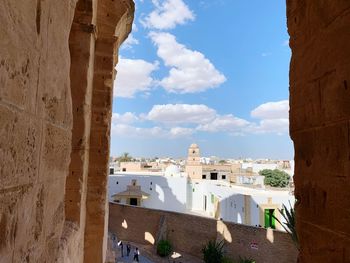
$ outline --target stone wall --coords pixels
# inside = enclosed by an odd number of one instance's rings
[[[114,0],[32,0],[2,0],[0,4],[0,197],[0,262],[103,262],[105,257],[108,206],[106,195],[106,187],[109,151],[109,136],[113,79],[115,74],[113,68],[117,60],[118,47],[130,32],[134,9],[132,1]]]
[[[178,213],[123,205],[110,203],[109,213],[109,231],[116,234],[119,239],[126,240],[143,244],[154,244],[163,231],[171,242],[175,250],[181,251],[202,258],[201,248],[208,240],[222,239],[226,240],[226,249],[229,256],[236,259],[240,256],[255,259],[257,263],[274,263],[296,263],[297,251],[289,235],[283,232],[276,231],[219,221],[213,219]]]
[[[295,148],[295,193],[298,200],[296,207],[297,215],[297,228],[301,245],[300,262],[350,262],[350,198],[350,67],[350,1],[342,0],[309,1],[299,0],[287,0],[287,6],[288,28],[290,36],[290,46],[292,50],[292,57],[290,71],[290,130]]]
[[[105,256],[107,221],[106,183],[112,91],[113,70],[119,45],[124,40],[131,28],[133,5],[130,0],[1,0],[0,5],[0,234],[0,257],[2,262],[79,262],[86,261],[102,262]],[[297,199],[298,230],[301,246],[300,262],[349,262],[350,250],[347,245],[350,240],[350,182],[349,177],[350,157],[350,109],[349,105],[350,45],[349,27],[350,23],[350,2],[346,0],[307,1],[303,0],[287,0],[288,29],[291,36],[290,43],[292,54],[290,77],[290,112],[291,134],[295,147],[295,182]],[[191,248],[198,253],[199,243],[183,243],[195,238],[185,231],[187,224],[168,219],[178,234],[173,236],[174,243],[181,248]],[[216,224],[197,218],[198,224],[194,222],[190,224],[200,230],[197,239],[216,237]],[[288,243],[283,234],[275,232],[275,242],[265,243],[260,229],[256,231],[260,243],[273,248]],[[132,216],[128,220],[135,228],[139,225]],[[232,251],[238,251],[237,239],[235,235]],[[248,248],[242,237],[242,248]],[[150,224],[150,230],[155,231],[156,226]],[[259,250],[250,253],[260,253],[269,249]],[[246,235],[255,231],[242,231]],[[145,218],[152,213],[145,211]],[[186,216],[180,220],[191,220]]]

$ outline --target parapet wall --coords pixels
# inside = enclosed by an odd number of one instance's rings
[[[116,234],[119,239],[126,240],[143,244],[154,244],[158,237],[164,232],[172,244],[175,250],[181,251],[192,255],[201,258],[202,254],[201,250],[204,244],[210,240],[220,239],[225,239],[227,252],[230,257],[237,259],[239,256],[254,259],[259,263],[295,263],[297,258],[297,251],[289,235],[283,232],[276,231],[219,221],[213,219],[185,214],[150,209],[110,203],[109,213],[109,231]]]

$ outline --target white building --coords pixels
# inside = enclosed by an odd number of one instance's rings
[[[121,173],[109,176],[109,198],[111,202],[116,201],[115,196],[125,192],[134,180],[146,197],[138,205],[149,208],[193,214],[220,219],[226,221],[240,223],[255,226],[270,226],[282,229],[271,217],[272,214],[279,218],[280,216],[277,209],[282,208],[282,203],[289,207],[289,202],[293,205],[295,201],[293,196],[287,191],[281,191],[257,189],[240,186],[232,185],[225,181],[217,180],[219,181],[201,180],[193,181],[189,180],[184,173],[176,173],[168,171],[167,176],[163,175],[149,173],[144,175],[128,173]],[[124,204],[131,204],[136,197],[130,196],[117,201]]]
[[[226,221],[256,226],[283,229],[276,221],[275,217],[283,222],[282,218],[278,210],[282,208],[283,204],[288,207],[296,202],[289,190],[278,190],[264,189],[263,177],[256,174],[263,169],[276,169],[278,164],[244,164],[242,168],[246,170],[245,173],[232,175],[236,171],[240,171],[240,164],[234,163],[227,165],[205,165],[200,162],[200,153],[198,145],[194,144],[189,147],[185,174],[175,165],[170,165],[162,172],[155,172],[139,169],[132,171],[128,169],[121,169],[122,172],[109,175],[109,201],[156,209],[201,215]],[[230,177],[235,176],[236,183],[232,184]]]
[[[282,165],[281,163],[265,163],[247,162],[243,162],[242,165],[242,169],[252,169],[253,174],[254,173],[258,173],[262,170],[267,169],[272,169],[270,170],[278,169],[282,170],[289,174],[291,176],[295,175],[294,174],[294,161],[292,160],[287,162],[291,163],[290,164],[290,168],[289,169],[285,169]]]
[[[184,213],[188,210],[187,205],[187,177],[179,175],[174,177],[170,176],[154,175],[151,173],[144,174],[126,173],[125,172],[109,176],[109,197],[110,201],[116,201],[112,196],[125,191],[132,182],[132,180],[136,180],[137,185],[141,186],[141,190],[149,195],[147,199],[142,200],[140,206],[155,209]],[[134,198],[131,195],[128,201],[127,198],[123,200],[119,200],[120,203],[125,204],[130,204],[130,198]]]

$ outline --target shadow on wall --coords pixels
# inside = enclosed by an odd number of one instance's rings
[[[200,258],[202,257],[201,249],[209,240],[224,239],[226,242],[226,249],[228,256],[237,260],[239,256],[245,258],[253,258],[258,262],[295,263],[297,258],[297,252],[289,235],[283,232],[268,230],[260,228],[225,222],[224,221],[185,214],[142,208],[110,203],[109,214],[109,231],[115,234],[122,240],[126,240],[142,244],[150,244],[160,236],[160,232],[165,232],[168,240],[172,243],[174,249]],[[267,238],[267,234],[273,235],[273,242]]]
[[[253,259],[259,262],[296,262],[298,252],[290,235],[284,231],[281,231],[283,228],[273,216],[277,217],[280,221],[285,222],[278,210],[283,206],[273,202],[274,197],[242,195],[233,194],[222,199],[219,205],[227,207],[218,207],[221,218],[217,222],[217,240],[225,240],[226,246],[226,252],[229,257],[236,259],[240,257]],[[228,217],[228,214],[232,214],[230,220],[232,220],[232,215],[242,218],[242,224],[238,224],[225,221]],[[228,206],[232,208],[232,202],[236,202],[237,209],[235,211],[227,209]],[[258,204],[254,198],[260,199]],[[285,201],[290,197],[284,197]],[[265,255],[270,252],[272,255]],[[281,198],[276,196],[274,198]]]
[[[137,185],[141,185],[141,190],[149,194],[150,195],[147,199],[143,200],[141,206],[145,206],[149,208],[169,211],[186,212],[186,203],[187,189],[183,189],[184,182],[180,181],[179,182],[179,178],[166,177],[162,176],[153,176],[135,175],[130,174],[121,176],[117,175],[109,176],[109,196],[126,190],[128,185],[130,185],[133,179],[137,180]],[[179,200],[176,196],[182,196],[185,198],[183,200]],[[175,190],[179,192],[175,195],[172,189],[177,189]],[[181,179],[186,180],[186,177]],[[110,201],[112,200],[110,197]]]

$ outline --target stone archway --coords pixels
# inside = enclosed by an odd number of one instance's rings
[[[0,20],[1,26],[0,55],[0,259],[6,262],[26,261],[35,262],[57,260],[61,262],[104,261],[107,211],[106,187],[112,90],[113,66],[117,61],[117,49],[132,27],[133,5],[131,0],[80,0],[75,10],[76,0],[47,1],[3,0],[0,4]],[[291,37],[292,58],[290,72],[290,129],[295,148],[295,182],[297,199],[298,231],[301,247],[300,262],[349,262],[350,250],[347,245],[350,240],[350,181],[349,177],[350,157],[350,112],[349,101],[350,51],[349,47],[350,3],[345,0],[306,1],[301,0],[287,0],[288,29]],[[69,167],[70,157],[78,161]]]
[[[71,161],[66,184],[65,209],[67,227],[78,227],[76,239],[85,241],[79,243],[78,254],[83,256],[85,262],[94,262],[98,259],[105,260],[107,229],[106,215],[108,214],[107,191],[107,182],[109,155],[111,110],[112,105],[113,89],[112,85],[115,74],[114,67],[117,62],[118,48],[130,32],[133,19],[134,6],[132,1],[104,1],[78,0],[70,36],[71,69],[70,73],[72,94],[73,121]]]

